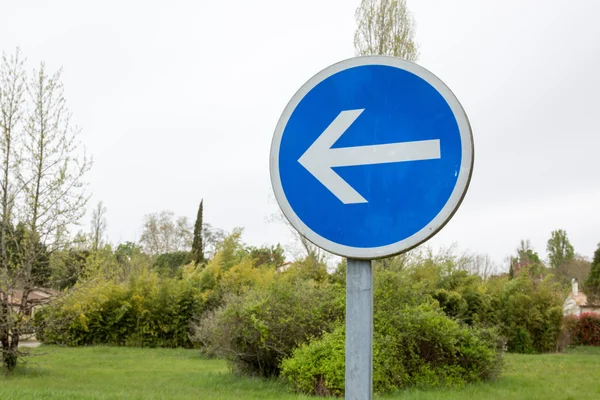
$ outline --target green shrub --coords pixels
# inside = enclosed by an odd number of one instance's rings
[[[387,318],[381,314],[375,316],[374,348],[373,352],[374,362],[373,383],[375,392],[382,393],[396,389],[413,386],[422,387],[448,387],[461,386],[469,382],[492,379],[499,374],[501,367],[501,342],[498,335],[493,331],[463,326],[444,315],[440,309],[430,305],[402,307]],[[293,352],[292,356],[282,362],[282,375],[295,390],[309,394],[342,396],[344,387],[345,328],[340,326],[332,332],[301,346]]]
[[[537,353],[557,351],[562,322],[562,304],[563,300],[560,288],[550,277],[540,281],[533,280],[527,273],[521,273],[518,278],[508,281],[496,295],[497,321],[502,335],[506,337],[508,351],[520,353]]]
[[[448,309],[465,313],[467,309],[466,304],[452,288],[436,290],[431,279],[426,280],[414,278],[432,271],[395,271],[378,268],[375,276],[374,299],[374,383],[374,391],[381,393],[412,386],[460,386],[473,381],[492,379],[499,374],[501,366],[502,341],[496,331],[468,326],[446,315],[439,304],[449,305]],[[306,393],[339,396],[343,394],[344,376],[345,326],[338,326],[334,331],[301,346],[282,362],[281,369],[283,376],[295,390]]]
[[[321,396],[340,396],[344,394],[345,374],[345,330],[343,326],[339,326],[332,332],[324,334],[321,339],[313,340],[309,343],[304,343],[293,352],[292,356],[283,360],[281,366],[282,375],[296,391]]]
[[[166,347],[192,347],[188,335],[188,326],[191,318],[202,306],[198,290],[187,281],[171,279],[160,279],[156,274],[147,272],[131,278],[125,282],[102,281],[93,286],[76,287],[71,294],[53,305],[45,308],[36,315],[38,335],[46,342],[72,346],[105,344],[125,346]]]
[[[178,252],[166,253],[158,255],[154,261],[153,266],[157,272],[161,275],[171,277],[175,277],[182,266],[189,264],[192,260],[191,252],[183,251]]]
[[[293,350],[313,337],[320,337],[323,332],[331,331],[337,321],[343,318],[344,303],[339,290],[326,282],[319,282],[312,279],[299,279],[295,271],[279,274],[271,280],[249,289],[246,293],[226,295],[224,306],[215,311],[206,313],[193,328],[193,339],[202,346],[209,355],[217,355],[227,358],[235,370],[250,375],[273,376],[279,374],[281,360],[291,354]],[[300,267],[298,274],[304,273]]]

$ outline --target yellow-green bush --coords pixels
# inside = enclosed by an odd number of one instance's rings
[[[38,336],[47,343],[55,343],[73,346],[103,344],[130,346],[173,347],[190,347],[191,343],[188,337],[188,326],[191,316],[203,306],[198,289],[188,281],[171,279],[160,279],[155,273],[145,272],[120,283],[108,280],[97,282],[93,285],[75,287],[71,294],[36,315],[38,323]]]

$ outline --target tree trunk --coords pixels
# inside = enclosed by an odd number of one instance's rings
[[[8,307],[7,296],[2,292],[2,300],[0,304],[0,350],[2,354],[2,361],[8,368],[7,358],[9,351],[9,341],[8,318],[9,318],[8,311]]]

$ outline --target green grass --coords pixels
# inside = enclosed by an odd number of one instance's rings
[[[74,399],[220,399],[226,400],[257,399],[309,399],[310,397],[296,395],[288,391],[286,387],[277,383],[258,379],[240,378],[230,373],[224,361],[202,359],[197,351],[174,349],[147,349],[106,347],[68,348],[48,347],[44,346],[34,350],[36,354],[45,353],[45,356],[28,358],[29,366],[8,377],[0,376],[0,400],[51,399],[61,400]]]
[[[53,399],[229,399],[237,400],[248,399],[308,399],[312,398],[291,393],[286,387],[278,382],[238,377],[229,373],[224,361],[203,359],[194,351],[186,350],[97,347],[87,348],[62,348],[45,346],[32,352],[40,357],[28,357],[28,365],[19,369],[11,376],[0,375],[0,400]],[[568,400],[600,399],[600,348],[577,348],[566,354],[532,355],[507,355],[505,370],[501,378],[494,382],[472,385],[456,390],[412,390],[382,397],[386,399],[409,400],[470,400],[489,399]]]
[[[600,400],[600,348],[582,347],[571,350],[566,354],[523,355],[513,354],[507,354],[505,358],[505,366],[502,376],[497,380],[493,382],[470,385],[460,390],[434,390],[420,391],[412,390],[383,397],[387,399],[404,400],[476,400],[485,399],[520,400]]]

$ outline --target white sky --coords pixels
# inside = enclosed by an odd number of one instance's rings
[[[0,1],[0,51],[11,52],[19,45],[32,66],[43,59],[52,71],[62,66],[67,99],[75,123],[83,128],[81,139],[94,157],[94,166],[88,177],[93,195],[90,208],[100,199],[108,207],[109,239],[114,242],[139,239],[144,214],[168,209],[194,220],[200,198],[205,198],[205,221],[223,229],[245,226],[245,242],[256,245],[290,241],[285,227],[265,220],[278,209],[271,195],[268,163],[270,141],[280,113],[296,90],[311,76],[328,65],[353,56],[354,12],[360,0],[148,1]],[[475,143],[474,176],[465,201],[451,222],[429,243],[435,247],[456,242],[460,248],[489,254],[498,262],[515,251],[520,239],[530,239],[535,250],[546,258],[545,244],[552,229],[566,229],[577,252],[590,257],[600,239],[600,26],[600,0],[408,0],[417,23],[417,40],[422,48],[419,63],[441,78],[459,98],[471,121]]]

